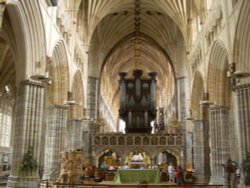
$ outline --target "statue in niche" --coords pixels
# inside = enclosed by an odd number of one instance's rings
[[[178,136],[176,139],[176,145],[182,145],[182,137]]]
[[[108,145],[108,138],[107,137],[103,137],[102,140],[102,145]]]
[[[133,138],[131,137],[127,137],[127,145],[133,145]]]
[[[136,137],[135,140],[135,145],[141,145],[141,138],[140,137]]]
[[[157,139],[158,141],[157,137],[152,137],[151,140],[151,145],[157,145]]]
[[[100,144],[100,137],[95,137],[95,144],[98,145]]]
[[[174,145],[174,138],[170,136],[169,138],[168,136],[168,145]]]
[[[119,137],[118,142],[119,145],[125,145],[125,138],[123,137]]]
[[[149,145],[149,138],[148,137],[144,137],[143,140],[143,145]]]
[[[111,137],[110,140],[110,144],[112,145],[116,145],[116,138],[115,137]]]
[[[164,137],[160,137],[160,145],[166,145],[166,138]]]

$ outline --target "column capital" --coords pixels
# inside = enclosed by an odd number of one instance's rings
[[[207,109],[212,110],[228,110],[231,108],[226,106],[213,105],[211,106]]]
[[[191,121],[195,124],[200,123],[208,123],[208,120],[197,120],[199,119]]]
[[[233,90],[234,88],[234,91],[236,91],[248,89],[250,88],[250,84],[244,84],[242,85],[234,86]]]
[[[44,87],[47,85],[44,83],[42,83],[38,81],[33,81],[35,80],[27,79],[29,80],[24,80],[18,83],[20,84],[17,86],[21,87],[27,85],[32,85],[37,86]]]
[[[57,108],[68,109],[69,107],[69,105],[65,104],[55,104],[49,107],[54,108],[52,107]]]
[[[204,108],[208,108],[213,105],[211,104],[213,103],[208,103],[210,102],[206,103],[200,102],[200,107]],[[206,100],[205,102],[207,102]]]
[[[73,119],[68,119],[68,122],[84,122],[84,119],[80,118],[71,118]]]

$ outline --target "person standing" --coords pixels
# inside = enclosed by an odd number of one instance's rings
[[[176,172],[175,176],[176,174],[176,183],[179,185],[183,184],[183,175],[181,166],[178,166]]]
[[[171,162],[168,167],[168,171],[169,179],[170,182],[175,182],[175,170],[173,165],[172,164]]]

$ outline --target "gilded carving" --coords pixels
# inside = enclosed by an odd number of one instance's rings
[[[77,176],[83,176],[84,173],[83,168],[84,161],[83,158],[83,153],[78,151],[73,151],[71,152],[63,152],[61,155],[61,162],[60,166],[61,166],[60,170],[60,174],[58,179],[55,183],[59,183],[74,184]]]

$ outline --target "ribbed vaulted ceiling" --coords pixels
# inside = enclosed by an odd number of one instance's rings
[[[141,20],[141,25],[140,30],[143,36],[147,36],[143,40],[149,40],[151,44],[147,46],[147,42],[141,45],[148,47],[148,52],[154,51],[154,48],[163,49],[165,53],[169,56],[170,60],[175,63],[176,66],[180,67],[182,62],[181,56],[178,55],[185,49],[185,37],[187,33],[184,28],[186,28],[186,23],[183,19],[182,10],[179,10],[180,14],[171,15],[168,13],[175,12],[178,10],[172,11],[170,6],[167,10],[170,1],[153,1],[141,0],[140,2],[141,12],[140,16]],[[92,70],[91,68],[91,74],[94,75],[98,73],[96,69],[100,63],[104,63],[106,57],[114,47],[121,48],[125,48],[118,45],[122,40],[131,41],[131,51],[133,51],[133,34],[135,30],[134,27],[134,7],[135,9],[134,0],[126,0],[117,6],[117,11],[114,6],[115,2],[120,2],[119,0],[117,1],[106,1],[114,3],[110,5],[110,13],[108,14],[100,20],[99,20],[93,33],[90,45],[90,61],[96,64]],[[101,17],[102,10],[98,15],[98,7],[103,8],[100,3],[95,3],[97,16],[94,17],[96,19]],[[172,6],[178,8],[185,5],[181,3],[177,7],[178,1],[171,2],[177,6]],[[127,49],[124,53],[130,54],[132,60],[134,55]],[[148,59],[143,57],[149,53],[142,53],[142,59]],[[90,17],[88,21],[95,19]],[[179,22],[173,20],[179,18]],[[98,56],[95,55],[98,51]],[[177,61],[179,65],[176,65]],[[162,9],[165,7],[166,10]]]
[[[195,8],[195,1],[179,0],[140,0],[140,20],[141,60],[140,67],[145,73],[154,71],[158,73],[158,86],[164,105],[167,106],[175,92],[175,80],[176,76],[185,76],[186,54],[187,49],[186,46],[189,34],[188,32],[187,21],[190,15],[190,7]],[[117,95],[110,95],[110,90],[117,94],[118,88],[119,72],[128,72],[130,75],[135,68],[134,56],[135,22],[135,0],[91,0],[84,3],[86,12],[85,17],[89,27],[85,34],[85,38],[89,43],[89,76],[97,77],[101,77],[101,93],[106,96],[111,97],[108,101],[116,101]],[[116,104],[111,105],[118,106]]]

